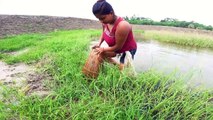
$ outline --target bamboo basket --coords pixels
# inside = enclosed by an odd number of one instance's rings
[[[83,67],[82,72],[86,77],[91,78],[97,78],[99,74],[99,72],[101,65],[103,62],[102,58],[100,56],[95,50],[96,49],[92,49]]]

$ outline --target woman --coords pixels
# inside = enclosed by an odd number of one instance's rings
[[[132,28],[130,24],[122,18],[116,15],[112,7],[109,3],[104,0],[98,0],[93,6],[93,13],[98,20],[102,23],[103,28],[103,32],[100,38],[100,40],[99,44],[94,46],[93,48],[97,50],[97,51],[101,56],[104,59],[112,63],[117,64],[112,58],[113,57],[114,57],[118,54],[120,54],[120,61],[119,68],[122,70],[124,67],[124,65],[126,53],[124,52],[129,51],[131,54],[132,59],[133,59],[137,49],[137,45],[133,35]],[[100,47],[103,41],[105,41],[108,45],[110,47]]]

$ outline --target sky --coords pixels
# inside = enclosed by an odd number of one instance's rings
[[[106,0],[113,6],[114,12],[115,10],[116,15],[123,17],[127,16],[130,17],[134,15],[138,17],[144,17],[149,18],[155,21],[159,21],[166,18],[173,18],[177,19],[181,21],[188,21],[188,22],[192,21],[200,23],[206,25],[213,25],[213,16],[211,13],[213,9],[211,0]],[[53,16],[74,17],[92,19],[96,20],[92,12],[92,5],[98,0],[0,0],[0,14],[19,15],[46,15]]]

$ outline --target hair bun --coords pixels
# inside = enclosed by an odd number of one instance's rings
[[[103,2],[107,0],[105,0],[99,0],[96,2]]]

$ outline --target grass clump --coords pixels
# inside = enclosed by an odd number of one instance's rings
[[[88,82],[80,72],[89,53],[89,45],[91,41],[91,37],[97,36],[100,31],[94,30],[73,30],[71,31],[65,31],[53,32],[46,35],[42,35],[42,40],[32,39],[35,41],[27,45],[29,51],[16,56],[11,55],[3,56],[2,60],[6,61],[12,64],[17,62],[36,63],[44,59],[51,59],[41,68],[46,70],[52,77],[51,88],[54,92],[54,94],[42,98],[37,96],[26,96],[22,94],[16,94],[16,104],[13,102],[0,102],[0,115],[1,119],[77,119],[117,119],[121,120],[126,119],[212,119],[213,105],[209,100],[213,95],[211,91],[198,91],[189,89],[180,83],[181,82],[170,76],[166,76],[155,71],[148,71],[140,74],[136,77],[131,77],[124,74],[121,74],[117,67],[106,63],[100,73],[99,77]],[[10,46],[10,41],[17,39],[21,36],[18,36],[18,38],[14,37],[6,40],[1,40],[0,43],[7,40],[8,44],[4,43],[4,46]],[[6,100],[10,98],[9,95],[14,94],[14,92],[7,92],[4,98]],[[9,51],[2,47],[1,50],[4,54]],[[19,50],[24,48],[27,46],[22,46],[15,50]],[[21,41],[28,41],[28,36]],[[40,38],[40,34],[36,34],[37,38]]]

